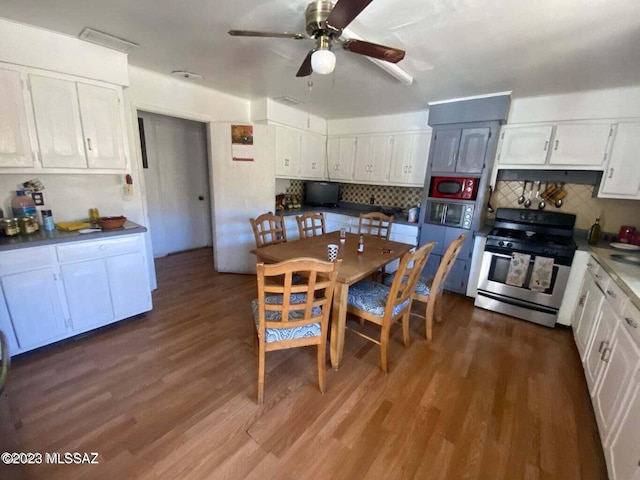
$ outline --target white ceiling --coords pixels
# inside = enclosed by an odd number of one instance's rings
[[[288,96],[304,102],[296,108],[330,119],[358,117],[426,109],[428,102],[511,90],[514,97],[531,96],[634,85],[640,85],[640,0],[374,0],[349,27],[364,40],[407,50],[406,57],[398,64],[415,79],[414,83],[407,87],[364,57],[336,48],[337,64],[334,74],[295,78],[296,72],[314,42],[307,40],[230,37],[228,29],[305,32],[304,12],[307,0],[120,0],[98,1],[76,0],[1,0],[1,17],[75,36],[86,26],[141,44],[128,56],[130,64],[167,74],[174,70],[187,70],[204,76],[197,83],[249,99]]]

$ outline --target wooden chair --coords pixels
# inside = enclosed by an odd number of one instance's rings
[[[275,215],[271,212],[267,212],[254,219],[252,217],[250,220],[254,235],[257,248],[275,244],[282,243],[287,241],[285,224],[283,216]]]
[[[365,234],[374,235],[381,238],[389,239],[394,217],[393,215],[388,216],[380,212],[370,212],[372,213],[360,214],[358,233],[361,234]]]
[[[301,215],[296,217],[299,232],[299,236],[301,239],[325,234],[325,219],[323,213],[306,212]]]
[[[426,304],[425,315],[425,336],[428,342],[432,340],[433,319],[440,323],[442,319],[442,296],[444,283],[462,247],[467,236],[466,234],[461,234],[457,239],[453,240],[447,248],[442,258],[439,266],[433,278],[420,278],[416,284],[413,299]],[[391,283],[393,280],[393,275],[385,279],[385,283]]]
[[[390,286],[369,280],[363,280],[349,287],[347,302],[347,311],[352,314],[381,327],[380,339],[376,340],[360,331],[349,327],[349,330],[376,344],[380,345],[380,365],[385,374],[388,370],[387,361],[387,354],[390,328],[392,324],[401,318],[403,333],[403,340],[405,347],[409,347],[409,319],[414,290],[417,282],[435,242],[431,242],[422,246],[415,251],[408,252],[402,257],[394,280]]]
[[[259,358],[258,379],[258,403],[262,405],[264,393],[265,359],[266,352],[312,345],[317,345],[318,382],[320,391],[324,393],[325,388],[324,375],[327,332],[334,288],[338,270],[342,261],[327,262],[311,258],[297,258],[273,264],[257,263],[258,298],[252,301],[252,307],[257,336]],[[284,277],[284,283],[268,281],[273,277]],[[294,284],[293,278],[296,273],[303,279]]]

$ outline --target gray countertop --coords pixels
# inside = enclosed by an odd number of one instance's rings
[[[609,246],[600,245],[590,248],[590,252],[606,272],[610,275],[612,279],[629,297],[632,303],[640,310],[640,265],[617,261],[612,255],[618,254],[629,255],[636,257],[640,260],[640,252],[634,252],[623,250],[615,249]]]
[[[9,237],[5,236],[0,236],[0,251],[4,251],[69,242],[80,241],[138,233],[146,232],[147,228],[131,221],[126,221],[123,227],[116,229],[105,230],[84,234],[76,232],[69,232],[56,230],[52,231],[45,231],[41,228],[38,232],[27,235],[18,235]]]

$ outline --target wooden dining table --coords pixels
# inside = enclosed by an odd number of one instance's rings
[[[330,353],[332,368],[338,369],[342,357],[344,342],[347,311],[347,299],[349,286],[371,275],[387,264],[399,258],[415,246],[369,235],[364,235],[364,252],[357,253],[359,234],[348,233],[345,243],[340,243],[338,231],[321,235],[267,246],[254,249],[250,251],[258,256],[258,260],[270,263],[282,261],[298,257],[310,257],[328,261],[327,244],[335,244],[339,246],[338,258],[343,260],[338,272],[333,298],[330,343]]]

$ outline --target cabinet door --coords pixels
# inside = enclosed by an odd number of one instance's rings
[[[276,127],[276,175],[291,178],[299,177],[299,161],[301,145],[300,144],[300,135],[299,133],[285,127]]]
[[[456,162],[460,141],[461,129],[439,129],[434,134],[433,141],[434,143],[431,164],[431,172],[456,172]]]
[[[394,135],[389,174],[389,181],[393,183],[407,183],[409,174],[409,163],[413,153],[415,139],[415,135],[409,134],[405,134],[401,135]],[[424,182],[424,175],[423,177],[423,184]]]
[[[31,90],[42,167],[73,168],[87,168],[76,86],[73,82],[33,75],[30,76]]]
[[[371,138],[370,164],[369,181],[374,182],[379,184],[388,182],[392,148],[393,144],[393,136],[375,136]]]
[[[120,99],[117,90],[79,83],[77,86],[85,143],[88,165],[91,168],[118,169],[125,169],[127,165],[124,151],[121,121]]]
[[[72,327],[75,332],[85,331],[111,322],[114,318],[106,266],[104,259],[97,259],[90,261],[62,265],[61,270],[71,319]]]
[[[337,137],[328,139],[328,170],[327,174],[330,180],[353,180],[353,168],[355,160],[357,142],[355,137]]]
[[[607,465],[611,480],[640,480],[640,375],[636,374],[636,378],[631,385],[631,394],[622,414],[621,421],[613,439],[608,448],[605,448],[605,453],[607,460]]]
[[[616,323],[619,321],[614,311],[609,305],[607,301],[604,301],[595,321],[596,326],[594,334],[587,351],[584,363],[584,369],[589,391],[595,397],[597,385],[606,364],[603,360],[605,354],[605,350],[610,349],[612,344],[613,331]]]
[[[640,123],[622,123],[618,125],[614,140],[609,162],[603,178],[598,197],[629,198],[637,199],[640,198],[640,175],[636,174],[638,162],[638,152],[640,152]]]
[[[542,165],[546,163],[553,130],[553,125],[546,125],[544,126],[503,127],[501,138],[501,147],[498,156],[498,164],[503,165]]]
[[[455,171],[459,173],[482,173],[484,166],[485,157],[490,133],[490,128],[471,128],[462,130],[460,138],[460,142]]]
[[[594,408],[600,432],[600,436],[605,447],[610,442],[608,437],[614,422],[620,412],[624,398],[630,384],[636,373],[640,359],[640,354],[639,350],[628,333],[624,328],[617,328],[611,345],[607,346],[603,353],[603,362],[606,366],[599,386],[595,396]]]
[[[325,179],[325,174],[326,154],[325,137],[321,135],[302,133],[301,138],[300,172],[300,176],[304,178],[319,179]]]
[[[598,316],[600,312],[601,306],[605,296],[596,284],[592,277],[589,274],[585,279],[585,285],[587,285],[588,291],[582,317],[574,334],[576,345],[580,353],[581,359],[585,361],[589,344],[596,325]]]
[[[21,77],[19,72],[0,69],[0,103],[1,107],[0,112],[0,167],[34,167],[28,132]]]
[[[109,257],[106,261],[114,313],[116,320],[125,318],[145,312],[151,309],[151,296],[146,263],[142,251],[128,254]]]
[[[432,135],[425,133],[413,135],[412,149],[409,156],[408,173],[406,184],[423,187],[424,185],[428,161],[429,149]]]
[[[15,354],[19,348],[15,335],[14,330],[8,310],[6,304],[3,293],[0,287],[0,329],[4,333],[7,340],[10,355]]]
[[[556,126],[555,136],[549,164],[558,165],[570,165],[601,166],[604,162],[609,138],[612,132],[612,128],[611,124],[562,124]]]
[[[372,156],[375,149],[374,142],[375,137],[369,136],[359,136],[357,142],[353,174],[353,180],[360,181],[369,181],[372,164]]]
[[[17,340],[21,349],[25,350],[41,346],[64,337],[66,333],[66,329],[60,296],[57,286],[57,279],[51,267],[3,276],[0,279]]]

